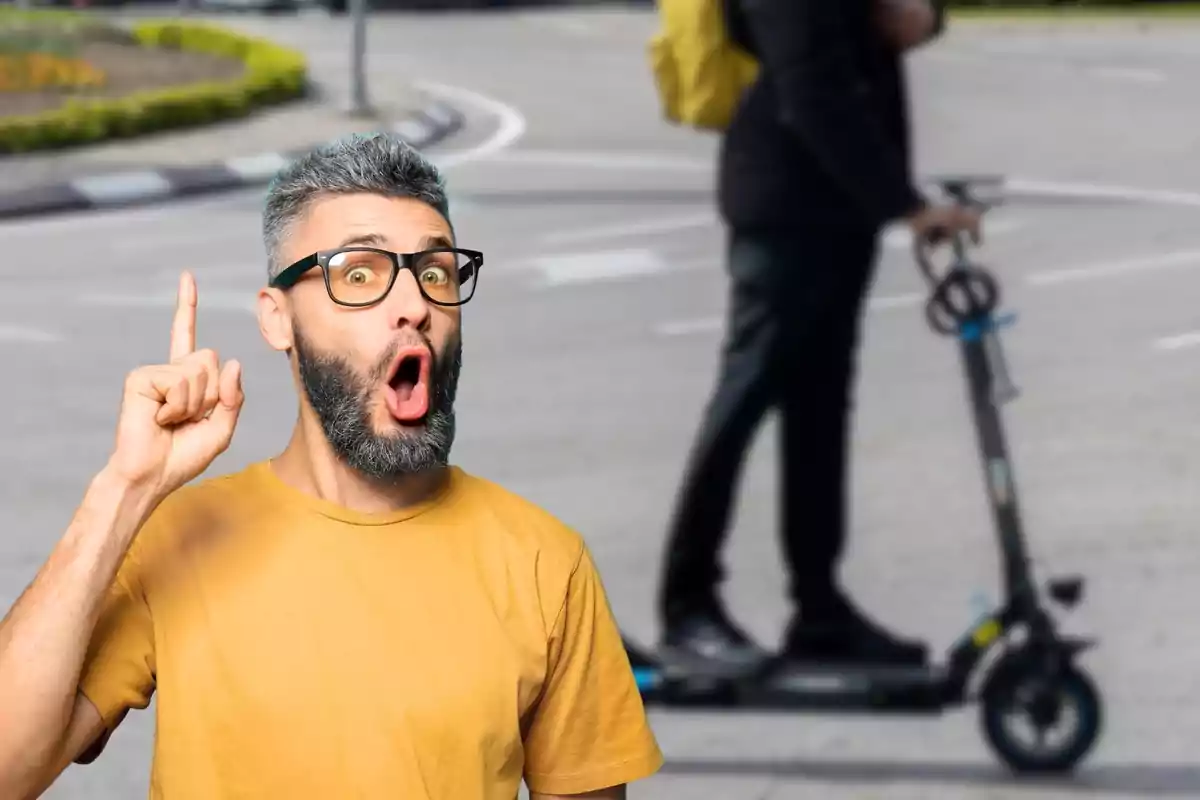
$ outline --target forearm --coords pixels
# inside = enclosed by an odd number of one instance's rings
[[[103,600],[134,537],[156,502],[149,492],[130,485],[104,470],[93,479],[74,518],[38,574],[0,624],[0,783],[11,776],[18,763],[25,767],[50,763],[59,756],[57,751],[70,722],[82,666]]]

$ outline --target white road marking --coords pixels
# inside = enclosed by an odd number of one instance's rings
[[[629,237],[667,233],[691,229],[716,226],[722,224],[713,210],[693,214],[640,221],[633,221],[593,227],[547,233],[538,238],[541,243],[554,245],[571,244],[599,240],[608,240]]]
[[[673,265],[653,250],[645,249],[626,249],[622,250],[599,251],[543,257],[531,260],[533,267],[541,272],[540,286],[548,287],[613,280],[659,274],[674,269]]]
[[[624,153],[592,151],[525,150],[514,149],[492,155],[487,158],[489,162],[528,165],[562,166],[605,169],[621,169],[696,172],[712,172],[716,165],[715,157],[706,159],[681,157],[663,153]]]
[[[723,329],[725,322],[724,318],[714,316],[700,318],[669,321],[656,326],[655,333],[664,336],[680,336],[711,333]]]
[[[663,272],[708,268],[719,264],[710,253],[699,259],[669,258],[647,248],[590,252],[533,258],[527,264],[547,277],[542,286],[549,286],[653,275]],[[1023,279],[1028,285],[1040,287],[1183,267],[1200,266],[1200,250],[1186,250],[1060,269],[1053,269],[1030,273]],[[701,215],[622,224],[549,234],[542,238],[543,243],[578,243],[592,239],[606,240],[695,228],[705,220]],[[875,308],[906,307],[925,301],[923,295],[911,294],[871,300]],[[902,229],[892,229],[890,246],[899,248],[909,238]],[[1001,230],[1016,230],[1023,224],[1012,219],[997,227]]]
[[[1192,331],[1186,333],[1157,339],[1152,345],[1157,349],[1170,351],[1192,347],[1200,345],[1200,331]]]
[[[1029,275],[1026,280],[1031,285],[1042,286],[1089,280],[1120,275],[1196,265],[1200,265],[1200,250],[1194,250],[1160,254],[1067,269],[1043,271]]]
[[[425,124],[414,119],[408,118],[400,121],[392,126],[392,130],[407,141],[416,141],[425,136],[428,129]]]
[[[554,245],[575,244],[597,240],[602,241],[631,237],[672,233],[691,229],[724,226],[714,210],[685,215],[647,220],[641,220],[547,233],[538,238],[541,243]],[[886,228],[881,239],[883,247],[896,250],[912,250],[912,232],[905,226],[897,224]],[[1023,228],[1026,223],[1011,219],[1001,219],[987,224],[984,236],[1007,233]]]
[[[1052,286],[1067,283],[1087,281],[1167,269],[1200,266],[1200,250],[1188,250],[1070,268],[1036,272],[1025,276],[1025,282],[1032,287]],[[664,323],[655,329],[661,335],[683,335],[710,331],[719,326],[720,321],[713,322],[711,318],[706,322],[695,320],[687,320]],[[910,308],[926,301],[925,295],[917,293],[872,298],[869,302],[870,310],[883,310],[893,308]],[[1169,350],[1174,346],[1191,346],[1191,333],[1181,339],[1186,345],[1155,345]],[[1175,342],[1175,338],[1170,337],[1163,342]]]
[[[462,164],[494,156],[515,144],[526,132],[527,124],[523,115],[517,108],[491,97],[460,87],[438,83],[423,81],[416,84],[420,89],[445,98],[449,101],[476,107],[498,118],[499,126],[486,140],[475,146],[461,150],[431,156],[440,169],[449,169]]]
[[[128,172],[75,179],[71,181],[71,186],[95,204],[121,202],[131,199],[141,199],[150,196],[169,196],[173,189],[169,181],[155,170]]]
[[[927,296],[923,294],[915,293],[908,293],[898,295],[877,297],[869,299],[868,304],[868,310],[885,310],[897,308],[910,308],[926,302]]]
[[[656,326],[654,330],[656,334],[664,336],[682,336],[713,333],[724,329],[725,318],[717,316],[695,318],[667,321]],[[900,295],[884,296],[870,299],[868,305],[869,311],[879,311],[900,308],[908,308],[919,305],[926,300],[925,296],[917,293],[909,293]]]
[[[1186,207],[1200,207],[1200,193],[1187,191],[1147,189],[1130,186],[1048,181],[1026,178],[1013,177],[1004,179],[1003,185],[1006,191],[1048,197],[1081,199],[1122,200],[1153,205],[1157,204]]]
[[[250,156],[238,157],[225,161],[225,166],[239,176],[248,180],[267,180],[289,164],[289,160],[281,154],[268,152]]]
[[[3,325],[0,329],[0,343],[41,344],[57,343],[63,341],[63,337],[55,332],[40,329],[21,326]]]
[[[1068,283],[1081,282],[1169,269],[1200,266],[1200,250],[1186,250],[1069,268],[1034,272],[1025,277],[1025,283],[1034,287],[1053,286]],[[709,332],[720,327],[721,321],[718,317],[667,322],[658,326],[655,331],[662,335],[673,336]],[[913,307],[926,301],[926,296],[919,292],[874,298],[869,301],[870,310]],[[1162,349],[1176,349],[1200,343],[1200,331],[1157,340],[1155,347]]]

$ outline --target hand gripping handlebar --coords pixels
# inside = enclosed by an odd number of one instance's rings
[[[931,238],[919,238],[914,241],[914,256],[918,266],[929,285],[931,293],[926,305],[926,318],[936,332],[948,335],[962,332],[963,327],[974,322],[982,323],[1000,304],[999,287],[994,277],[986,270],[972,263],[968,254],[969,242],[966,233],[957,232],[951,237],[952,259],[949,268],[940,271],[933,265],[932,250],[947,239],[945,232],[935,232]],[[951,178],[938,182],[942,191],[956,202],[982,208],[987,206],[978,199],[974,191],[975,186],[991,181],[987,179]]]
[[[998,325],[992,314],[1000,303],[999,285],[991,273],[971,261],[968,250],[970,244],[966,233],[956,232],[950,239],[952,254],[950,266],[941,272],[934,266],[931,256],[932,249],[946,239],[945,232],[936,233],[931,239],[919,239],[914,242],[915,259],[932,292],[926,304],[926,319],[937,333],[960,336],[964,341],[981,340],[990,366],[990,382],[995,401],[1002,402],[1014,398],[1018,392],[1011,379],[995,329]],[[982,181],[969,179],[950,179],[941,182],[941,189],[956,202],[981,208],[988,206],[977,198],[971,189]]]

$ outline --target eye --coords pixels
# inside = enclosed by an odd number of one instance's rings
[[[441,285],[449,281],[449,274],[443,267],[430,265],[423,267],[420,271],[420,281],[425,284],[430,285]]]
[[[363,285],[371,281],[375,276],[373,270],[365,266],[354,266],[344,272],[343,277],[346,283],[354,285]]]

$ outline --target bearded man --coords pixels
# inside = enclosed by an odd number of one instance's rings
[[[473,296],[484,255],[457,245],[440,176],[433,165],[394,136],[356,137],[318,150],[286,168],[269,190],[263,222],[270,279],[258,294],[258,319],[265,342],[290,359],[300,406],[294,433],[282,452],[233,474],[193,482],[231,442],[243,399],[240,365],[194,345],[198,291],[190,273],[182,275],[168,363],[138,368],[127,377],[114,448],[56,549],[0,626],[0,798],[37,798],[69,764],[94,760],[127,712],[158,700],[151,797],[159,799],[402,797],[411,800],[515,800],[523,779],[535,800],[571,797],[624,798],[626,783],[654,774],[662,760],[596,569],[582,537],[539,507],[450,463],[461,352],[461,309]]]

